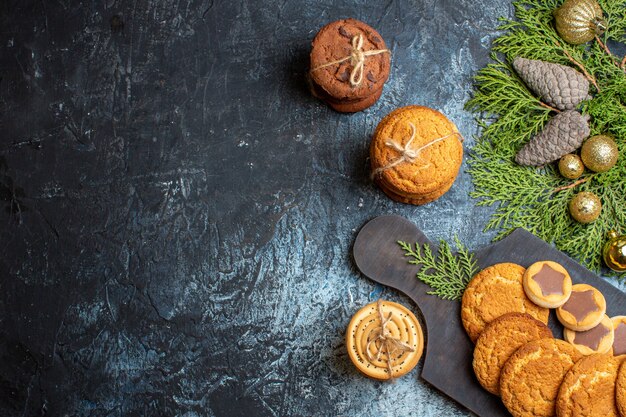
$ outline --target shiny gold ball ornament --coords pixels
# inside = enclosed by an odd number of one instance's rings
[[[603,17],[603,12],[596,0],[566,0],[559,8],[554,11],[555,23],[556,29],[560,37],[568,43],[577,45],[585,43],[593,40],[595,36],[603,34],[606,29],[606,22]]]
[[[617,272],[626,272],[626,236],[619,236],[616,231],[612,230],[608,232],[608,240],[605,244],[603,250],[603,258],[606,265],[611,269]]]
[[[604,135],[597,135],[590,138],[583,143],[581,150],[581,157],[585,166],[591,170],[597,172],[603,172],[607,171],[614,166],[617,161],[619,155],[618,148],[615,142],[610,136]]]
[[[585,168],[583,162],[579,156],[574,154],[565,154],[559,161],[558,166],[560,174],[564,177],[570,179],[576,179],[580,177],[583,173]]]
[[[575,195],[569,202],[569,211],[572,217],[577,221],[584,224],[590,223],[596,220],[599,216],[601,212],[602,206],[600,199],[592,192],[583,191]]]

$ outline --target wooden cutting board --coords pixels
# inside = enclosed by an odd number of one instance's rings
[[[408,263],[410,258],[404,256],[404,252],[397,243],[398,239],[410,243],[429,244],[436,248],[413,223],[400,216],[391,215],[377,217],[369,222],[359,231],[353,247],[354,260],[360,271],[369,278],[381,284],[395,288],[407,295],[416,303],[425,320],[426,352],[421,377],[445,394],[478,415],[484,417],[510,416],[499,398],[482,389],[474,375],[472,367],[473,345],[465,332],[460,319],[460,301],[447,301],[426,293],[431,289],[415,277],[419,267]],[[509,236],[498,242],[475,252],[478,264],[481,269],[496,263],[511,262],[527,267],[536,261],[551,260],[562,264],[569,272],[574,283],[587,283],[599,289],[606,297],[608,316],[626,315],[626,294],[607,283],[569,257],[523,229],[516,229]],[[562,327],[552,310],[549,324],[555,336],[562,339]]]

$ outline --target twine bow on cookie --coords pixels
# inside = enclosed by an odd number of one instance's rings
[[[351,41],[352,49],[349,55],[341,59],[326,63],[311,69],[311,71],[314,71],[350,60],[350,63],[353,67],[349,78],[350,84],[355,87],[362,83],[365,58],[369,56],[385,53],[390,51],[387,49],[363,51],[363,38],[362,34],[359,34],[354,36]]]
[[[412,163],[417,159],[421,151],[431,146],[452,136],[460,136],[462,141],[463,139],[459,132],[455,132],[433,139],[424,145],[414,149],[411,148],[411,145],[416,136],[416,128],[412,123],[408,122],[408,124],[411,129],[411,136],[404,146],[399,143],[388,139],[385,143],[385,145],[400,152],[400,156],[386,165],[378,168],[372,172],[371,177],[373,179],[378,175],[387,170],[406,162]]]
[[[392,336],[390,332],[387,328],[387,325],[391,319],[393,313],[389,311],[389,315],[385,319],[382,309],[382,300],[379,299],[377,303],[377,307],[379,318],[381,325],[378,329],[373,330],[366,346],[366,350],[367,356],[370,362],[375,361],[379,361],[384,349],[387,356],[387,365],[389,373],[389,379],[393,378],[392,356],[396,351],[405,352],[414,352],[415,349],[401,340]],[[370,347],[372,343],[375,343],[380,340],[380,345],[375,355],[370,354]]]

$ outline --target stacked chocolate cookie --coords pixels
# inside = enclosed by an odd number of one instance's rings
[[[455,180],[462,162],[463,152],[460,134],[454,124],[441,113],[427,107],[414,105],[396,109],[384,118],[377,127],[370,145],[370,154],[372,178],[389,197],[396,201],[417,205],[421,205],[436,200],[450,189]]]
[[[324,101],[337,111],[347,113],[357,112],[366,109],[375,103],[382,94],[383,87],[389,76],[390,68],[390,53],[379,33],[368,25],[355,19],[343,19],[331,23],[323,27],[314,38],[310,55],[310,69],[309,73],[310,87],[313,95]]]

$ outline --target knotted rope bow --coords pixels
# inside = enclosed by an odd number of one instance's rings
[[[362,34],[358,34],[351,39],[352,48],[350,55],[335,61],[329,62],[311,69],[311,71],[314,71],[350,60],[350,63],[353,67],[349,79],[350,83],[353,87],[357,86],[362,82],[365,57],[384,53],[390,51],[387,49],[362,51],[363,43],[363,38]]]
[[[412,123],[408,122],[408,124],[411,129],[411,137],[404,146],[396,142],[389,140],[385,141],[385,145],[394,149],[400,153],[399,157],[383,167],[379,167],[372,172],[371,177],[372,179],[383,172],[405,162],[412,163],[419,156],[420,152],[426,148],[455,135],[461,136],[461,141],[463,139],[459,132],[454,132],[449,134],[432,140],[419,148],[413,149],[412,150],[411,145],[416,135],[416,128]]]
[[[386,319],[382,310],[382,300],[379,299],[377,303],[378,315],[381,323],[381,327],[372,331],[373,338],[369,339],[366,347],[366,351],[369,361],[379,361],[384,349],[387,355],[387,365],[389,373],[389,379],[393,378],[392,354],[397,351],[404,352],[414,352],[415,349],[401,340],[392,336],[390,332],[387,328],[387,325],[391,319],[393,313],[391,311]],[[370,345],[380,340],[380,345],[375,356],[370,354]]]

